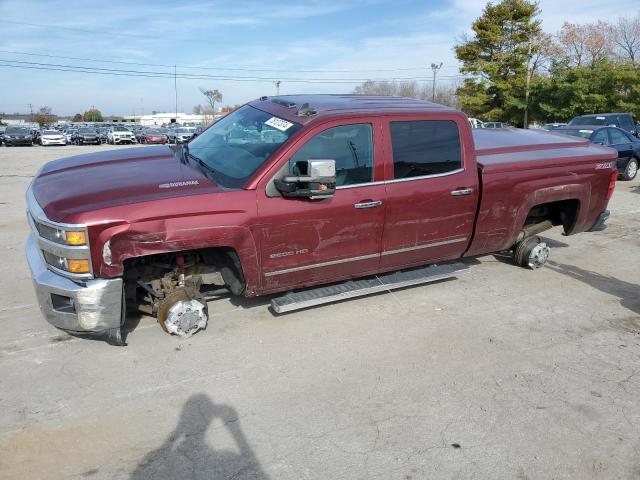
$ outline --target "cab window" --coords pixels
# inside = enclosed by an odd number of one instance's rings
[[[454,121],[394,121],[390,123],[394,166],[394,179],[400,179],[443,174],[461,169],[461,148],[458,127]]]
[[[289,161],[290,175],[298,175],[296,163],[314,159],[330,159],[335,160],[336,168],[336,186],[342,186],[368,183],[373,180],[373,151],[372,124],[351,124],[330,128],[321,132],[312,138],[297,151]]]

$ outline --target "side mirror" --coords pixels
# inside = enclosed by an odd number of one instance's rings
[[[293,198],[300,198],[319,199],[332,197],[334,195],[336,186],[336,175],[335,160],[309,160],[296,162],[294,169],[299,173],[298,176],[286,176],[281,179],[275,179],[274,184],[277,189],[284,197]]]

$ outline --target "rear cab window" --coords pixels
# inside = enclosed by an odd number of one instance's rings
[[[396,180],[451,174],[462,170],[462,156],[460,134],[457,123],[452,120],[419,120],[399,121],[391,120],[390,128],[393,162],[393,173]]]

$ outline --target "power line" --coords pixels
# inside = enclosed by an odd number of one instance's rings
[[[174,78],[198,80],[222,80],[264,82],[285,81],[295,83],[314,83],[335,84],[346,83],[350,84],[363,82],[371,80],[376,81],[428,81],[427,77],[398,77],[382,79],[362,78],[305,78],[283,77],[270,77],[221,75],[193,74],[170,72],[165,72],[142,70],[112,69],[97,67],[89,67],[77,65],[60,64],[0,59],[0,66],[19,68],[20,67],[44,70],[67,71],[79,73],[104,74],[108,75],[155,78]],[[449,78],[457,78],[461,75],[456,75]]]
[[[280,67],[266,68],[268,67],[256,68],[238,65],[233,67],[213,66],[182,65],[178,64],[177,67],[183,69],[238,71],[265,72],[286,72],[309,73],[353,73],[376,72],[417,71],[422,71],[424,67],[404,67],[380,69],[376,68],[368,69],[283,69]],[[147,66],[173,68],[173,64],[145,63],[141,62],[122,61],[111,59],[101,59],[82,57],[67,56],[44,53],[24,52],[9,50],[0,50],[0,53],[29,56],[65,59],[101,63],[105,63],[138,66]],[[457,66],[449,65],[444,65],[443,68],[458,68]]]
[[[89,33],[92,35],[107,35],[111,37],[115,35],[123,37],[151,40],[159,40],[175,42],[185,42],[202,44],[223,45],[242,46],[237,41],[205,40],[198,38],[178,37],[172,36],[168,38],[165,36],[142,34],[138,34],[106,29],[98,30],[93,30],[75,27],[27,22],[2,19],[0,23],[17,25],[56,30],[62,30],[80,33]],[[259,46],[282,47],[282,43],[268,43],[260,41]],[[452,41],[441,41],[439,42],[428,42],[432,45],[450,45]],[[424,44],[424,41],[416,39],[417,40],[408,40],[403,43],[407,44],[415,44],[417,43]],[[249,43],[243,44],[248,46]]]

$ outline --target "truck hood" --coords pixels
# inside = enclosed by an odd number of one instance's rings
[[[223,191],[199,170],[183,163],[178,159],[171,148],[166,146],[153,146],[84,154],[47,163],[33,180],[31,187],[36,200],[50,220],[65,223],[78,223],[78,215],[98,209],[153,200]]]

